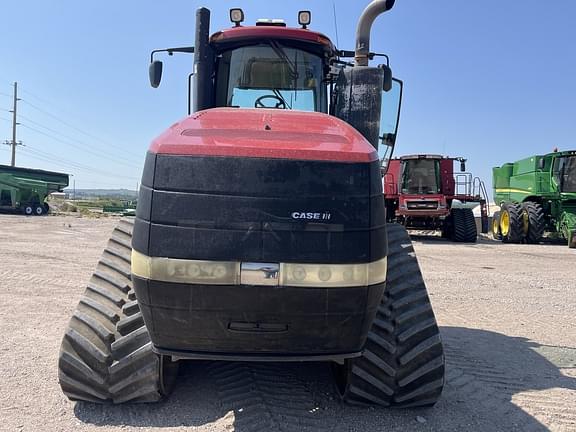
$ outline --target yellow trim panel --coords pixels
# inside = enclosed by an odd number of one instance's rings
[[[149,257],[132,249],[132,275],[142,278],[159,281],[192,284],[232,285],[240,285],[242,280],[242,269],[251,268],[258,268],[259,263],[252,263],[209,261],[177,259],[160,257]],[[262,278],[251,278],[257,286],[259,280],[265,281],[261,285],[273,285],[266,279],[273,277],[278,279],[278,284],[287,286],[328,288],[366,286],[385,282],[387,273],[387,257],[374,262],[355,264],[317,264],[279,263],[278,274],[269,274]],[[267,269],[271,264],[267,264],[263,269]]]
[[[495,189],[496,193],[531,193],[531,191],[529,190],[520,189],[508,188],[499,188]]]

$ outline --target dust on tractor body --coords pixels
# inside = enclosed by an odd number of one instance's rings
[[[510,243],[539,243],[546,233],[565,240],[571,248],[576,248],[576,150],[571,150],[534,156],[493,168],[493,185],[495,202],[502,208],[493,215],[492,232],[495,239]]]
[[[383,178],[383,184],[388,222],[397,222],[408,228],[424,230],[441,230],[442,236],[457,242],[476,242],[478,232],[475,218],[472,208],[479,205],[481,218],[481,232],[486,233],[489,227],[487,196],[484,184],[481,180],[466,171],[465,159],[460,157],[448,157],[428,154],[424,155],[408,155],[389,160],[387,171]],[[454,174],[454,162],[460,162],[460,173]]]
[[[157,401],[170,392],[181,360],[302,361],[333,361],[337,387],[343,399],[351,403],[402,406],[434,405],[444,384],[444,357],[438,329],[410,239],[402,225],[386,223],[379,153],[395,145],[402,82],[392,79],[389,66],[368,67],[370,26],[377,15],[393,6],[391,1],[372,1],[359,20],[356,52],[338,51],[326,36],[307,29],[309,11],[298,14],[303,28],[289,28],[277,20],[262,21],[255,26],[240,26],[243,16],[240,10],[230,11],[236,26],[209,36],[209,10],[197,10],[196,47],[172,48],[167,52],[195,52],[194,113],[168,129],[152,143],[146,159],[136,218],[121,221],[114,231],[64,336],[59,361],[59,380],[64,393],[72,400],[121,403]],[[162,65],[156,60],[150,66],[151,84],[158,87]],[[346,56],[356,56],[353,64],[340,59]]]

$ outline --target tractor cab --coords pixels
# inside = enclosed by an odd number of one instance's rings
[[[209,39],[215,53],[215,106],[220,107],[289,109],[328,113],[327,78],[329,62],[335,58],[336,52],[335,48],[328,39],[319,33],[303,29],[286,29],[283,25],[279,26],[277,21],[266,20],[253,27],[237,27],[216,33]]]
[[[386,55],[369,52],[362,54],[361,62],[352,63],[343,59],[358,56],[356,52],[337,49],[327,36],[307,28],[311,18],[309,11],[300,11],[297,18],[301,28],[289,28],[282,19],[259,19],[255,25],[243,26],[244,14],[240,9],[232,9],[229,16],[234,26],[209,35],[210,11],[201,7],[197,14],[196,46],[192,47],[170,48],[152,51],[149,71],[151,86],[158,87],[161,81],[163,65],[155,56],[161,52],[194,54],[194,71],[189,77],[189,91],[193,96],[189,103],[189,114],[213,108],[292,110],[327,114],[345,121],[363,135],[377,151],[383,167],[392,154],[396,138],[402,92],[402,82],[393,78]],[[387,62],[376,67],[368,67],[368,60],[381,55]]]

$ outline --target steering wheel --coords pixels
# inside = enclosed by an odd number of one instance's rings
[[[275,95],[264,95],[259,97],[255,100],[254,107],[257,108],[269,108],[282,109],[286,109],[286,103],[279,97]],[[277,101],[274,107],[270,107],[266,106],[263,102],[265,99],[272,99],[276,101]]]

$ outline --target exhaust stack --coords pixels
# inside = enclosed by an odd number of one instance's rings
[[[357,66],[368,66],[369,61],[370,43],[370,34],[372,25],[375,19],[381,14],[389,10],[393,7],[395,0],[373,0],[365,9],[359,19],[356,32],[355,62]]]

